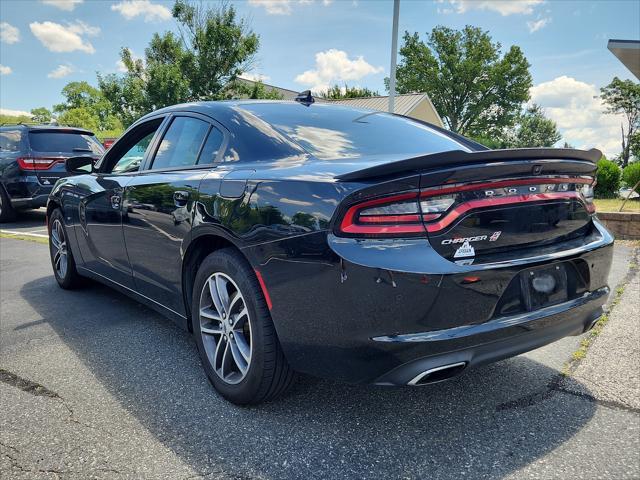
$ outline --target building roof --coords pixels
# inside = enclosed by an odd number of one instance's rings
[[[640,41],[632,40],[628,40],[610,39],[607,46],[610,51],[631,71],[636,78],[640,79]]]
[[[349,98],[344,99],[330,100],[331,103],[340,104],[358,108],[362,108],[374,110],[387,111],[389,98],[388,96],[375,96],[371,97]],[[400,94],[395,96],[394,109],[394,113],[401,115],[406,115],[412,111],[418,104],[426,99],[430,102],[427,94],[421,93],[413,93],[411,94]]]
[[[411,93],[409,94],[396,94],[394,104],[394,113],[400,115],[409,116],[422,102],[426,102],[438,121],[429,120],[433,123],[438,123],[440,127],[444,125],[441,119],[427,93]],[[383,111],[388,111],[389,96],[374,96],[372,97],[366,97],[334,100],[330,100],[331,103],[360,108]]]

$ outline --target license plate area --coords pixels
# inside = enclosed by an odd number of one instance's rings
[[[568,301],[567,274],[566,266],[561,263],[555,265],[529,269],[520,272],[520,279],[523,304],[527,311],[536,310],[543,307]]]

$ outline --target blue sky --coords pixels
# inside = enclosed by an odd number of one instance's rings
[[[514,44],[521,47],[530,63],[534,82],[532,96],[558,124],[566,139],[577,147],[597,146],[611,154],[619,150],[619,118],[602,115],[597,91],[614,77],[633,78],[632,74],[605,48],[608,38],[640,39],[640,1],[449,0],[433,1],[401,0],[400,31],[427,32],[437,25],[460,28],[467,24],[483,27],[506,48]],[[125,45],[141,56],[153,32],[177,29],[168,12],[172,3],[156,0],[1,0],[0,5],[1,41],[0,46],[0,105],[4,110],[26,111],[39,106],[49,106],[61,100],[60,91],[68,81],[85,80],[95,84],[96,72],[108,73],[117,72],[118,51]],[[261,45],[253,75],[264,75],[265,82],[293,89],[318,88],[337,82],[369,87],[384,93],[383,79],[389,72],[392,2],[356,0],[248,0],[231,2],[261,37]]]

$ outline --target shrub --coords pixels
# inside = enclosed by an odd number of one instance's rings
[[[623,170],[622,174],[622,178],[625,183],[627,187],[632,188],[640,181],[640,161],[636,161],[627,165]],[[636,191],[640,194],[640,186],[636,186]]]
[[[620,186],[621,171],[617,164],[604,158],[597,162],[597,171],[596,175],[597,181],[595,189],[595,196],[599,198],[612,198],[616,197]]]

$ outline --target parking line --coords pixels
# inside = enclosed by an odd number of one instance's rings
[[[0,229],[0,233],[4,234],[20,236],[29,236],[41,238],[48,238],[48,235],[41,234],[35,233],[25,232],[6,230]]]

